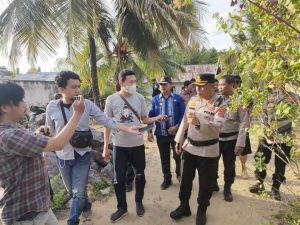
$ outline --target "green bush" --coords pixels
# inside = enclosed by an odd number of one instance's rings
[[[102,196],[101,190],[102,190],[110,186],[109,182],[107,180],[105,177],[101,177],[100,181],[91,183],[92,187],[93,196],[96,198],[98,198]]]
[[[300,200],[297,200],[290,203],[289,202],[289,206],[288,210],[282,212],[277,215],[276,214],[276,218],[280,220],[279,224],[282,225],[300,225]]]
[[[61,210],[66,208],[66,204],[70,199],[70,197],[66,190],[63,188],[61,189],[54,194],[54,196],[51,208],[55,210]]]

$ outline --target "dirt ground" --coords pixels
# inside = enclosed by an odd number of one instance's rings
[[[219,180],[220,192],[214,193],[211,201],[211,205],[208,209],[207,214],[207,224],[210,225],[254,225],[265,224],[270,221],[276,222],[274,215],[285,208],[285,202],[300,197],[300,180],[296,178],[289,166],[287,169],[287,182],[281,189],[284,202],[277,202],[269,198],[261,198],[248,192],[248,188],[255,182],[253,175],[254,168],[253,163],[253,155],[249,155],[248,165],[249,179],[242,179],[239,175],[237,177],[232,189],[234,201],[230,203],[224,201],[222,192],[223,182],[223,167],[220,160]],[[123,219],[117,222],[117,224],[124,225],[175,225],[179,224],[186,225],[195,224],[196,211],[197,207],[196,203],[198,188],[198,177],[195,178],[190,204],[192,211],[192,215],[175,222],[169,217],[169,213],[179,205],[178,195],[179,187],[178,181],[173,176],[173,185],[166,190],[162,191],[160,187],[162,180],[161,168],[159,154],[155,143],[146,142],[146,177],[147,183],[145,189],[144,205],[146,212],[143,217],[138,217],[135,211],[134,192],[127,193],[128,213]],[[113,193],[100,201],[94,202],[91,216],[86,220],[81,219],[81,225],[88,225],[111,224],[110,219],[110,214],[116,210],[116,199]],[[266,189],[270,190],[272,172],[274,171],[273,160],[268,167],[268,177],[266,181]],[[66,224],[68,210],[61,212],[58,216],[61,225]],[[240,175],[241,169],[240,164],[237,159],[237,174]],[[174,171],[174,164],[172,160],[172,171]]]
[[[175,222],[169,217],[169,213],[179,205],[178,195],[179,189],[179,183],[173,175],[173,185],[164,191],[159,188],[162,181],[162,175],[159,154],[155,143],[150,143],[146,141],[146,177],[147,183],[145,189],[144,205],[146,212],[143,217],[138,217],[135,211],[134,192],[127,193],[128,213],[126,217],[115,223],[122,225],[173,225],[178,224],[186,225],[195,224],[197,206],[196,202],[198,190],[198,178],[196,177],[194,181],[193,191],[190,202],[192,215]],[[248,168],[250,177],[246,180],[238,176],[232,188],[234,198],[234,202],[228,203],[223,200],[223,167],[221,162],[219,173],[220,178],[219,183],[221,189],[219,193],[214,193],[211,201],[211,205],[208,209],[207,214],[207,225],[257,225],[269,221],[277,222],[273,215],[285,208],[285,203],[276,201],[269,198],[262,199],[255,195],[249,193],[248,189],[255,181],[254,176],[253,155],[249,156]],[[110,214],[116,210],[116,199],[114,193],[100,201],[94,202],[92,214],[89,219],[80,224],[88,225],[111,224],[110,219]],[[282,195],[285,201],[294,199],[300,196],[300,180],[293,175],[291,168],[287,168],[287,183],[282,188]],[[273,160],[268,167],[269,171],[265,189],[270,189],[272,171],[274,171]],[[237,175],[241,174],[241,167],[239,162],[237,162]],[[67,215],[62,215],[66,218],[60,220],[60,224],[66,224]],[[172,170],[174,176],[174,163],[172,160]]]

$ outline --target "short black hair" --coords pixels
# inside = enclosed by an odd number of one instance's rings
[[[242,83],[242,79],[241,79],[240,75],[233,75],[235,82],[237,82]]]
[[[183,84],[184,87],[186,87],[190,85],[191,83],[192,85],[192,81],[188,80],[185,80]]]
[[[9,105],[14,104],[12,105],[18,106],[20,102],[22,102],[25,95],[24,89],[20,86],[14,83],[10,82],[6,82],[1,84],[0,85],[0,108],[5,105]],[[0,111],[0,115],[2,115],[1,109]]]
[[[218,80],[224,79],[227,84],[235,84],[235,81],[234,76],[230,75],[224,75]]]
[[[118,78],[119,76],[119,81],[125,82],[123,81],[125,81],[127,76],[134,75],[136,75],[134,71],[132,70],[127,69],[123,70],[120,72]]]
[[[67,85],[67,81],[71,79],[78,80],[81,82],[79,75],[71,71],[61,71],[55,78],[55,82],[57,86],[58,87],[65,88]]]

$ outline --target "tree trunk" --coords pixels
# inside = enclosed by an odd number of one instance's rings
[[[101,108],[100,97],[99,89],[98,84],[97,68],[96,51],[95,39],[94,38],[92,35],[89,35],[89,45],[90,61],[91,71],[92,85],[92,89],[94,102],[97,106]]]
[[[120,87],[119,86],[119,76],[120,68],[119,61],[116,66],[115,72],[114,75],[114,79],[115,81],[117,91],[119,91],[119,89]],[[119,87],[118,89],[117,87]]]

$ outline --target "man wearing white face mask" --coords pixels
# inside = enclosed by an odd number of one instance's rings
[[[125,177],[128,164],[129,161],[134,168],[136,177],[135,180],[135,186],[136,192],[135,196],[136,206],[136,212],[139,217],[143,216],[145,211],[142,201],[144,194],[144,187],[146,182],[144,173],[145,167],[145,149],[143,135],[130,135],[121,131],[113,132],[113,158],[115,175],[114,173],[114,184],[115,192],[118,204],[117,206],[118,210],[111,215],[111,221],[115,222],[119,220],[127,214],[126,190],[125,185]],[[165,119],[165,115],[160,115],[150,118],[147,117],[147,111],[144,97],[140,94],[136,92],[136,79],[134,71],[128,70],[120,71],[119,77],[120,91],[108,97],[106,101],[105,112],[107,116],[112,117],[120,123],[126,126],[145,124],[150,124],[156,121]],[[104,128],[104,144],[103,155],[104,159],[108,160],[110,156],[108,147],[111,131],[109,128]]]

